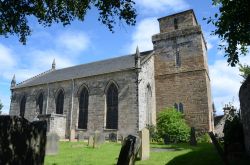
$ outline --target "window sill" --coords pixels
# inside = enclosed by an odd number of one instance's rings
[[[104,128],[104,131],[118,131],[118,129],[110,129]]]
[[[87,129],[83,129],[78,128],[74,130],[78,131],[87,131]]]

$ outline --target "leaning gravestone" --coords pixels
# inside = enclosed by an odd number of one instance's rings
[[[135,164],[135,160],[137,156],[139,149],[141,145],[141,139],[137,136],[130,135],[124,139],[120,152],[118,160],[117,165],[133,165]]]
[[[118,140],[117,133],[112,132],[112,133],[109,134],[109,141],[112,142],[117,142]]]
[[[54,132],[50,132],[52,133],[48,133],[47,137],[46,150],[46,155],[56,155],[58,152],[58,148],[59,136]]]
[[[196,146],[197,144],[196,136],[195,132],[195,128],[193,127],[191,127],[190,136],[190,145],[192,146]]]
[[[46,121],[40,121],[30,122],[24,118],[17,116],[13,116],[5,115],[0,117],[0,165],[30,165],[28,164],[36,165],[41,165],[44,163],[45,151],[46,137],[47,125]]]
[[[93,147],[95,148],[99,148],[101,144],[103,144],[105,140],[105,139],[100,133],[100,131],[95,131],[94,136],[94,142]]]
[[[150,150],[149,139],[149,130],[145,128],[143,129],[139,132],[139,135],[141,139],[141,143],[140,152],[139,151],[140,155],[140,159],[142,160],[146,160],[149,159]]]
[[[89,147],[93,147],[94,143],[94,140],[93,136],[89,136],[88,141],[88,145]]]
[[[84,138],[84,133],[83,132],[79,132],[77,138],[78,141],[84,141],[85,137]]]

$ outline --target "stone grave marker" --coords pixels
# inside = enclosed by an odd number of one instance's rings
[[[100,131],[95,131],[94,136],[94,143],[93,147],[95,148],[99,148],[101,144],[103,144],[105,140],[105,139],[100,133]]]
[[[125,138],[122,144],[122,145],[119,156],[118,160],[117,165],[134,165],[135,161],[141,145],[141,141],[140,137],[132,135],[129,135],[129,136]]]
[[[112,132],[112,133],[109,134],[109,141],[112,142],[117,142],[118,140],[117,133]]]
[[[145,160],[149,159],[150,151],[150,146],[149,141],[150,143],[149,136],[149,130],[145,128],[143,129],[139,132],[139,135],[141,139],[141,143],[140,152],[139,151],[140,155],[139,156],[141,160]]]
[[[58,145],[59,140],[59,136],[54,132],[50,132],[52,133],[48,133],[47,137],[46,150],[46,155],[55,155],[58,153],[58,149],[59,143]]]
[[[70,141],[75,141],[75,130],[73,128],[70,132]]]
[[[196,146],[197,144],[196,136],[195,132],[195,128],[193,127],[191,127],[190,136],[190,145],[192,146]]]
[[[93,147],[94,145],[94,137],[93,136],[89,136],[88,141],[88,146]]]
[[[80,141],[84,141],[85,137],[84,138],[84,133],[83,132],[79,132],[77,136],[77,140]]]

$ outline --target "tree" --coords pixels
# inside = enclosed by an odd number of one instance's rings
[[[1,111],[3,107],[3,105],[1,101],[0,99],[0,114],[3,112]]]
[[[164,139],[167,138],[171,142],[188,142],[189,138],[190,129],[188,125],[186,124],[184,119],[183,118],[183,114],[177,111],[176,109],[172,108],[166,108],[158,114],[157,121],[157,131],[159,136]]]
[[[246,55],[248,51],[246,47],[250,45],[250,9],[249,11],[250,5],[250,1],[248,0],[213,0],[213,5],[218,6],[219,6],[219,13],[220,14],[216,13],[213,18],[211,17],[207,19],[207,23],[211,23],[216,26],[215,27],[216,29],[211,34],[218,35],[221,41],[226,43],[226,45],[220,45],[220,48],[225,50],[225,56],[227,57],[227,61],[231,66],[235,66],[239,61],[239,55]]]
[[[250,66],[245,64],[244,65],[240,64],[239,65],[239,71],[242,73],[240,74],[244,79],[245,81],[250,74]]]
[[[131,25],[135,25],[136,21],[136,11],[134,7],[134,0],[38,0],[17,0],[19,1],[11,0],[0,0],[0,35],[3,35],[7,37],[10,35],[17,35],[21,43],[25,44],[27,36],[31,35],[31,29],[28,23],[29,18],[33,17],[37,18],[38,23],[43,25],[45,27],[50,26],[54,23],[61,23],[65,26],[70,24],[73,20],[77,20],[84,21],[85,16],[88,10],[92,8],[97,8],[99,12],[99,16],[98,21],[100,21],[107,26],[109,30],[113,32],[113,28],[117,21],[117,19],[120,21],[125,21],[126,24]]]

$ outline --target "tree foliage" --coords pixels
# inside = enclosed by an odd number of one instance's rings
[[[239,65],[239,71],[242,73],[240,74],[244,79],[245,81],[250,74],[250,66],[245,64],[244,65],[240,64]]]
[[[136,19],[136,11],[134,7],[134,0],[69,0],[7,0],[0,0],[0,35],[6,36],[17,34],[21,43],[25,44],[27,36],[31,35],[31,29],[28,22],[30,16],[34,16],[40,24],[41,24],[45,27],[50,26],[54,23],[62,23],[64,26],[69,24],[75,19],[83,21],[88,10],[92,8],[97,8],[99,12],[99,16],[98,20],[108,27],[109,30],[113,32],[113,28],[116,23],[118,17],[118,21],[125,21],[126,24],[131,25],[135,25]]]
[[[215,27],[216,28],[214,32],[211,34],[218,35],[221,40],[221,41],[226,43],[226,45],[220,45],[220,48],[225,50],[225,56],[227,57],[227,61],[231,66],[235,66],[239,61],[239,55],[246,55],[247,51],[247,46],[249,46],[250,44],[250,1],[248,0],[213,0],[213,5],[218,6],[219,6],[219,14],[217,13],[212,17],[208,18],[208,23],[212,23]]]
[[[2,111],[1,111],[3,107],[3,105],[1,101],[0,99],[0,115]]]
[[[167,136],[169,137],[171,142],[188,142],[190,134],[190,127],[186,124],[184,119],[183,118],[183,114],[177,111],[176,109],[172,108],[166,108],[158,114],[157,121],[157,131],[159,135],[161,138],[165,138]]]

